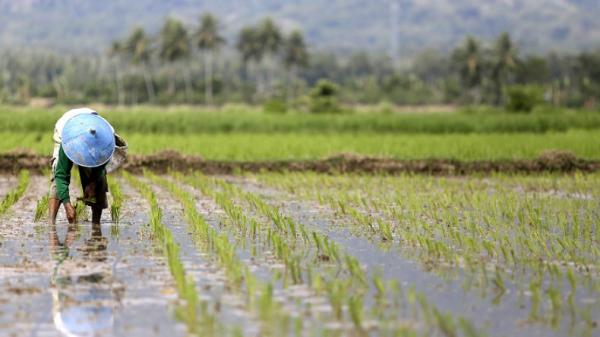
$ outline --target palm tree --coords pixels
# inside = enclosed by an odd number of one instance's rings
[[[187,31],[183,25],[179,20],[172,18],[167,18],[164,23],[159,35],[160,42],[159,57],[165,64],[173,64],[189,57],[190,53],[190,44]],[[173,71],[169,84],[168,91],[169,95],[173,95],[175,92],[175,74]],[[189,100],[189,79],[187,72],[184,72],[184,79],[186,83],[186,94]]]
[[[495,103],[500,104],[502,100],[502,92],[509,80],[509,76],[513,73],[517,65],[517,50],[511,39],[509,34],[505,32],[499,36],[495,43],[494,50],[494,60],[492,77],[494,82],[495,92]]]
[[[154,88],[150,74],[147,67],[151,59],[152,50],[151,47],[151,42],[142,27],[136,27],[131,33],[125,42],[124,49],[130,61],[135,65],[141,66],[142,71],[148,95],[149,100],[153,102],[155,95]]]
[[[300,31],[295,31],[285,40],[284,47],[284,63],[288,71],[288,77],[286,89],[286,97],[289,104],[290,101],[293,94],[293,83],[296,79],[298,68],[307,66],[309,57],[303,35]]]
[[[248,68],[253,61],[258,64],[263,56],[262,50],[260,49],[258,32],[254,27],[246,26],[240,32],[238,36],[238,40],[236,44],[236,48],[242,57],[242,63],[243,71],[242,80],[248,80]],[[262,88],[260,76],[257,76],[256,88]]]
[[[279,51],[283,42],[283,38],[280,29],[271,18],[266,18],[260,22],[257,28],[258,48],[260,52],[259,57],[266,56],[265,66],[267,75],[267,82],[268,90],[270,91],[272,87],[274,66],[273,61],[275,56]]]
[[[470,92],[471,99],[476,103],[479,103],[481,94],[480,93],[480,88],[483,78],[483,57],[480,45],[478,41],[472,37],[467,37],[464,43],[464,46],[456,50],[453,55],[453,61],[456,65],[458,69],[463,87]]]
[[[125,98],[122,81],[120,69],[121,63],[121,58],[124,52],[123,44],[119,41],[113,41],[108,51],[108,55],[116,60],[115,69],[115,77],[117,89],[117,99],[118,105],[123,105]]]
[[[212,69],[213,65],[212,60],[213,53],[217,52],[221,46],[225,43],[225,39],[219,35],[218,28],[219,25],[217,19],[209,13],[205,13],[200,20],[200,25],[194,36],[196,46],[202,51],[204,60],[205,88],[205,100],[206,104],[212,104],[213,91],[212,84],[213,79],[212,76]]]

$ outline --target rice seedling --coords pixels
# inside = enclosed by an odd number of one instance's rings
[[[44,195],[37,201],[36,206],[34,217],[34,222],[38,222],[41,219],[46,215],[48,214],[48,209],[49,197],[48,195]]]
[[[18,182],[16,187],[10,191],[8,193],[0,203],[0,216],[6,213],[10,207],[16,203],[21,197],[25,192],[28,186],[29,182],[29,171],[25,170],[21,170],[19,174]]]
[[[82,200],[77,200],[76,204],[75,205],[76,218],[78,222],[84,219],[87,219],[88,217],[88,213],[87,208],[85,204]]]
[[[364,315],[363,311],[364,309],[363,302],[363,298],[360,296],[352,296],[348,298],[348,310],[352,321],[357,330],[364,333],[363,323],[364,319]]]
[[[109,190],[112,197],[112,201],[110,207],[111,220],[115,224],[119,223],[122,204],[123,200],[123,196],[121,190],[120,184],[111,176],[108,176],[108,182]]]

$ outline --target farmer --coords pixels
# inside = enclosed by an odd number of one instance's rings
[[[70,225],[76,222],[76,212],[69,195],[69,186],[73,164],[78,166],[83,192],[83,200],[92,210],[92,224],[99,225],[102,212],[107,206],[107,195],[108,187],[106,177],[106,167],[114,153],[116,138],[113,127],[93,110],[88,108],[80,108],[67,111],[56,123],[53,138],[55,143],[52,161],[52,180],[49,198],[49,209],[51,224],[55,224],[57,213],[62,202]]]

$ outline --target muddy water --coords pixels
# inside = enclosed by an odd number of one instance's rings
[[[236,246],[236,253],[239,259],[247,265],[254,276],[263,282],[273,284],[275,300],[281,304],[283,308],[290,317],[304,316],[303,328],[305,332],[318,330],[323,328],[323,324],[309,319],[329,314],[332,310],[326,298],[319,296],[309,287],[305,284],[291,285],[287,284],[277,275],[285,273],[285,265],[274,257],[274,253],[268,250],[268,248],[245,237],[238,237],[229,230],[223,228],[220,224],[228,217],[212,198],[206,196],[196,189],[184,185],[179,187],[192,194],[196,201],[196,206],[198,211],[212,227],[229,237],[231,243]]]
[[[16,176],[0,176],[0,200],[4,198],[10,190],[16,187],[17,181],[17,180]]]
[[[0,221],[0,233],[2,244],[0,255],[0,335],[33,335],[55,336],[65,335],[85,336],[100,335],[104,336],[119,335],[138,336],[185,335],[184,327],[175,321],[171,312],[175,298],[169,272],[164,261],[154,255],[151,241],[144,237],[145,216],[147,209],[132,192],[130,188],[125,188],[126,201],[124,206],[122,223],[116,227],[108,221],[109,215],[105,213],[101,226],[93,227],[85,220],[78,226],[68,226],[61,210],[56,227],[45,223],[33,224],[33,218],[36,201],[47,191],[48,185],[47,177],[31,177],[31,183],[25,194]],[[73,187],[72,196],[78,195]]]
[[[435,274],[426,270],[414,260],[407,258],[397,249],[384,249],[364,238],[355,236],[345,229],[339,218],[336,218],[331,210],[314,202],[297,200],[283,192],[258,184],[253,178],[224,177],[229,181],[250,192],[255,193],[273,205],[281,207],[283,213],[312,229],[320,231],[338,243],[359,260],[369,274],[377,273],[388,279],[399,280],[406,289],[412,287],[426,295],[427,299],[441,310],[452,313],[455,317],[464,316],[493,336],[567,336],[569,327],[565,325],[555,330],[543,325],[526,323],[529,312],[528,300],[525,295],[517,293],[516,289],[510,289],[501,302],[494,304],[492,296],[486,296],[474,291],[465,290],[463,286],[465,279],[461,276],[450,278],[442,278]]]
[[[260,326],[255,317],[245,310],[245,305],[242,297],[229,286],[223,269],[215,263],[214,257],[204,254],[192,239],[192,232],[184,218],[182,205],[170,195],[168,191],[145,180],[152,186],[163,215],[163,222],[172,233],[175,241],[180,246],[180,258],[184,266],[186,275],[191,276],[195,282],[199,296],[210,304],[210,309],[227,328],[239,327],[244,332],[244,336],[258,336],[260,332]],[[218,218],[212,216],[209,221],[212,226],[218,226]],[[209,209],[216,211],[215,207]]]

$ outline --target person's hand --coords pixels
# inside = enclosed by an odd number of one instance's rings
[[[64,204],[64,206],[68,222],[71,224],[77,223],[76,222],[76,213],[75,209],[70,202],[68,202]]]
[[[84,197],[85,199],[89,199],[95,197],[96,191],[96,183],[94,182],[90,182],[85,188],[84,193]]]

